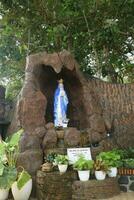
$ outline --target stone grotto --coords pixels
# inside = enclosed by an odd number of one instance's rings
[[[51,152],[64,153],[68,147],[90,147],[93,157],[100,151],[110,149],[114,147],[125,148],[133,146],[134,142],[134,133],[133,135],[134,125],[133,121],[134,117],[134,84],[116,84],[108,83],[92,77],[87,77],[80,71],[78,63],[68,51],[65,50],[58,53],[49,54],[45,52],[31,55],[27,57],[26,64],[24,84],[20,93],[13,111],[13,117],[10,125],[8,129],[8,133],[9,135],[19,128],[24,128],[24,133],[20,142],[20,148],[21,152],[19,157],[18,164],[24,166],[32,175],[34,182],[36,181],[36,174],[38,170],[43,162],[44,155]],[[53,104],[54,92],[57,86],[57,80],[62,79],[64,80],[64,84],[69,100],[68,110],[67,114],[69,119],[69,125],[64,131],[64,136],[60,139],[53,123],[54,120],[53,115]],[[70,175],[74,177],[76,175]]]

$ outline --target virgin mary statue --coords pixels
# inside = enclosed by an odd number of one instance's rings
[[[61,79],[57,82],[59,82],[58,85],[58,86],[55,92],[54,97],[54,123],[55,127],[67,127],[68,121],[67,116],[67,112],[68,98],[66,93],[64,89],[63,80]]]

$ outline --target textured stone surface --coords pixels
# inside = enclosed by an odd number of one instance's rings
[[[91,180],[84,182],[78,181],[74,181],[73,186],[72,196],[72,200],[81,200],[104,199],[102,198],[107,199],[114,196],[118,195],[120,192],[119,186],[116,179],[112,178],[108,179],[106,179],[102,181],[95,180]]]
[[[134,182],[132,182],[129,187],[129,190],[134,191]]]
[[[91,116],[90,119],[90,125],[92,129],[98,132],[103,132],[101,133],[105,132],[105,126],[103,118],[99,115],[97,114],[95,114]]]
[[[34,129],[40,127],[38,126],[43,126],[45,122],[44,118],[45,108],[47,101],[44,95],[39,91],[32,93],[31,96],[32,97],[28,98],[24,97],[19,103],[20,104],[19,119],[21,124],[22,124],[24,129],[31,134],[33,133]],[[23,113],[23,115],[20,114]]]
[[[120,188],[121,191],[126,192],[127,192],[127,186],[123,185],[121,185]]]
[[[80,144],[80,132],[75,128],[68,128],[65,132],[64,141],[65,145],[69,147],[74,147]]]
[[[100,134],[100,133],[96,131],[91,128],[89,129],[88,130],[88,135],[89,141],[90,143],[94,143],[99,142],[103,139],[102,134]]]
[[[127,176],[120,176],[120,178],[118,180],[119,184],[128,184],[129,182],[129,180]]]
[[[53,129],[51,129],[47,131],[45,136],[43,140],[43,148],[46,148],[44,149],[54,147],[57,145],[57,135],[55,130]]]
[[[49,154],[55,152],[53,153],[60,154],[67,154],[67,150],[64,146],[64,148],[58,148],[60,147],[56,148],[48,148],[44,150],[44,154],[48,155]]]
[[[17,164],[18,166],[22,166],[32,175],[34,175],[37,170],[41,168],[40,167],[43,161],[43,154],[41,150],[35,150],[31,149],[33,150],[26,150],[26,151],[19,154],[19,156]]]
[[[46,128],[49,129],[53,129],[54,127],[54,123],[50,122],[46,124]]]
[[[77,179],[77,176],[75,171],[68,171],[65,173],[61,175],[60,174],[58,171],[56,172],[45,173],[45,172],[38,171],[37,174],[37,198],[40,200],[71,200],[72,198],[72,182]]]
[[[134,191],[134,179],[132,175],[126,175],[124,176],[120,175],[119,178],[118,183],[119,181],[121,191],[130,192]]]
[[[39,127],[37,127],[34,131],[34,136],[35,134],[37,138],[38,137],[42,139],[45,135],[46,131],[46,128],[43,126]]]
[[[23,152],[27,150],[32,150],[30,149],[35,150],[41,149],[40,148],[40,140],[37,136],[33,135],[29,135],[25,133],[24,133],[21,138],[20,143],[20,151]]]
[[[134,175],[132,176],[130,176],[130,180],[134,181]]]

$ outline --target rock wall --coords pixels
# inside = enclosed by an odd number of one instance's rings
[[[134,176],[133,175],[129,176],[125,175],[123,176],[119,176],[118,183],[119,181],[120,186],[120,190],[124,192],[133,192],[134,190]]]
[[[108,199],[115,196],[120,194],[120,191],[119,186],[117,180],[118,179],[112,178],[107,178],[104,180],[99,181],[97,180],[91,180],[83,182],[81,181],[74,181],[72,187],[72,200],[84,200],[103,199]]]
[[[130,84],[113,84],[105,82],[95,79],[90,79],[92,80],[88,80],[89,84],[93,89],[95,93],[96,94],[102,109],[102,113],[104,121],[109,123],[110,127],[109,131],[111,135],[111,139],[116,146],[126,148],[129,146],[134,146],[134,125],[133,121],[134,117],[134,83]]]
[[[41,171],[38,171],[37,176],[37,198],[40,200],[67,200],[72,199],[72,184],[74,180],[77,180],[77,173],[74,171],[67,171],[66,173],[62,174],[61,175],[58,171],[46,173]]]

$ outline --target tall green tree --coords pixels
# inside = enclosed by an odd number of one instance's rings
[[[0,49],[0,77],[3,77],[4,81],[11,83],[12,87],[8,87],[8,91],[13,90],[13,85],[19,86],[16,91],[21,87],[21,81],[24,75],[25,58],[28,54],[46,50],[49,52],[59,51],[66,49],[73,53],[80,64],[81,70],[90,75],[94,75],[112,82],[118,83],[131,82],[134,78],[134,17],[133,13],[134,9],[134,0],[57,0],[1,0],[0,7],[0,36],[1,40]]]

